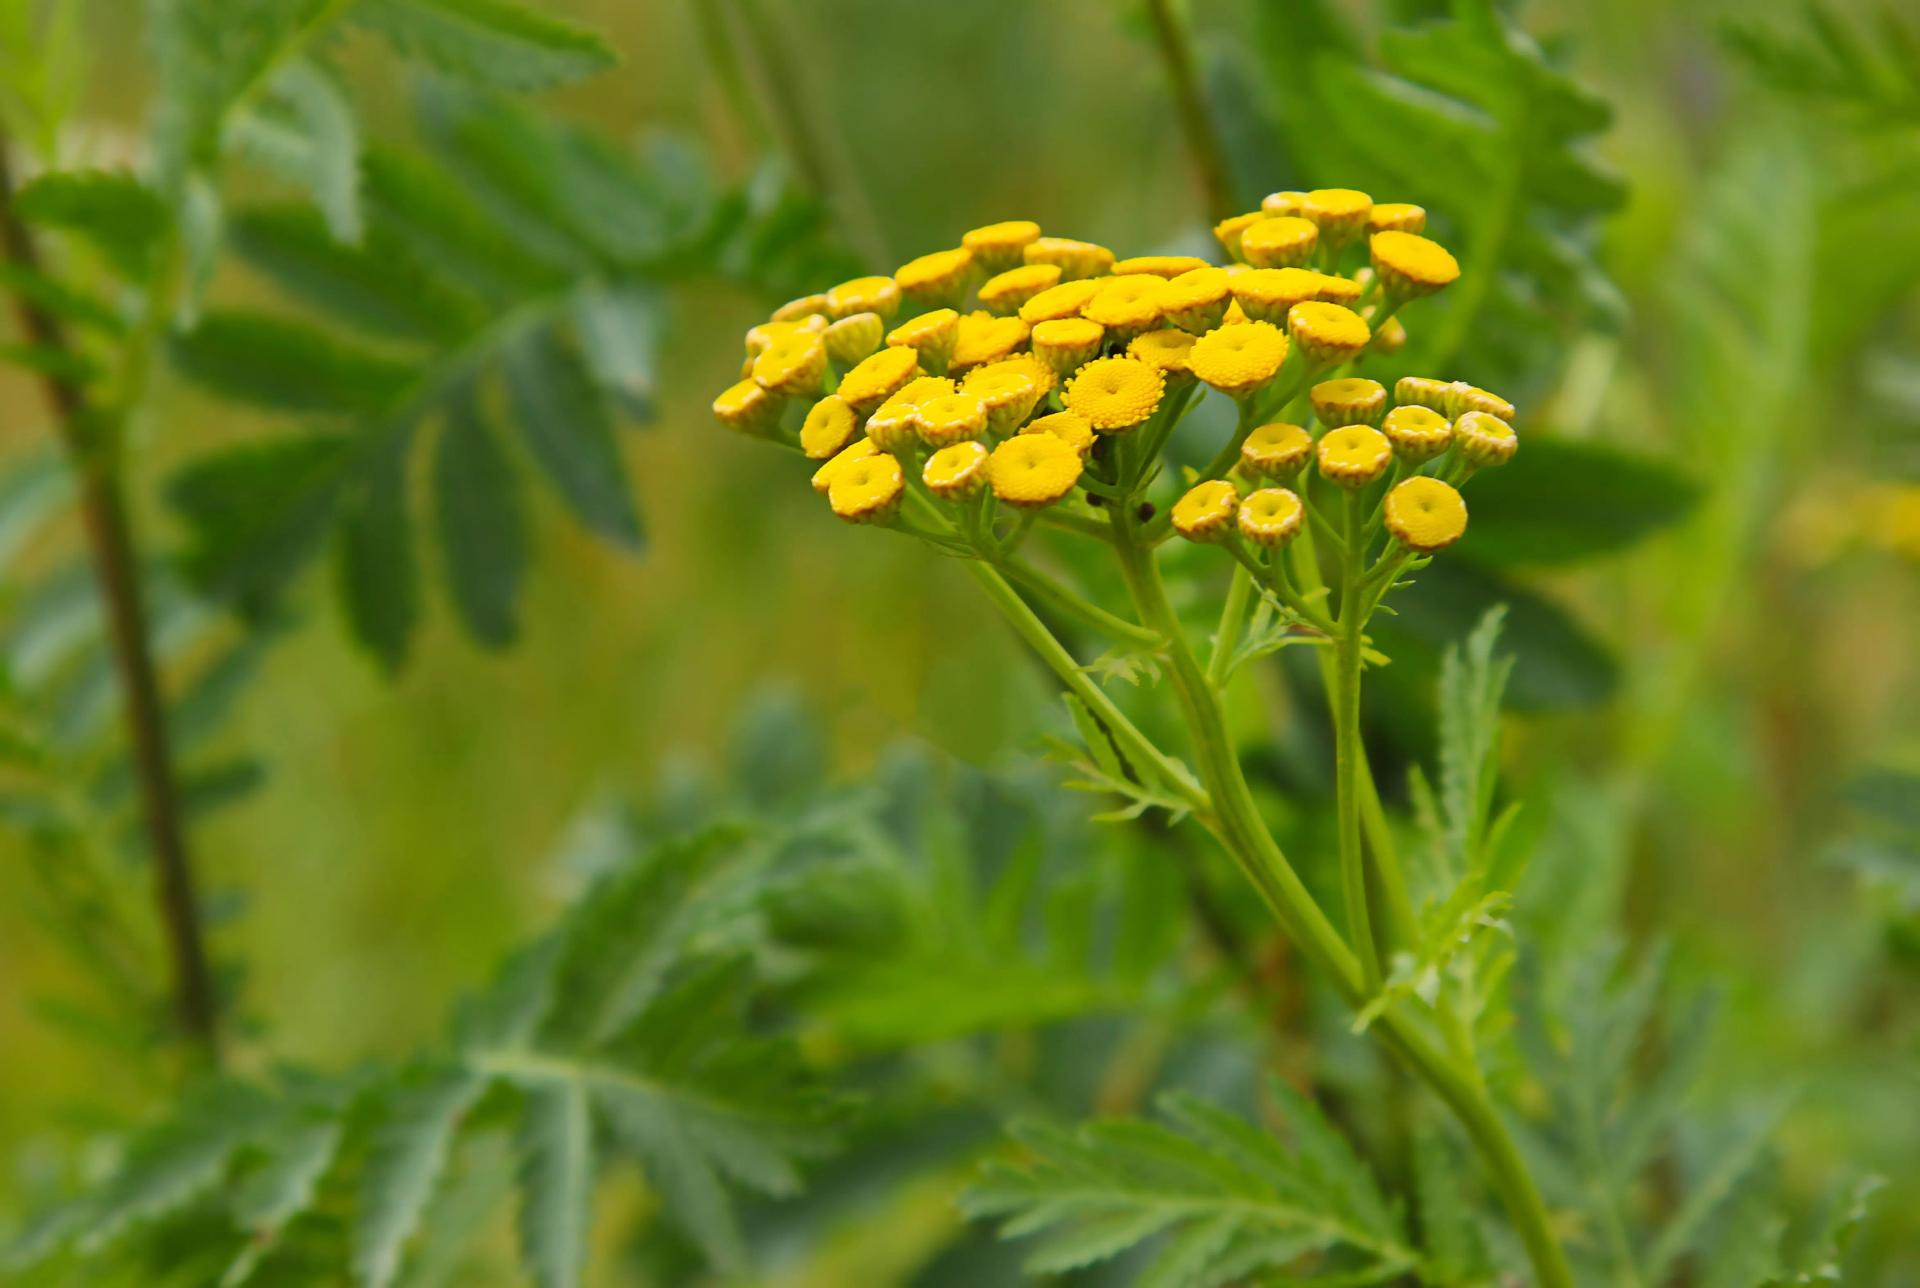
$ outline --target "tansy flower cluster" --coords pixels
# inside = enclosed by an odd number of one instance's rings
[[[1369,370],[1406,343],[1401,307],[1447,287],[1460,273],[1453,255],[1425,235],[1426,212],[1345,188],[1271,194],[1258,210],[1223,221],[1213,229],[1225,262],[1186,255],[1118,256],[1104,245],[1045,233],[1037,223],[1015,219],[967,230],[954,246],[790,302],[747,332],[741,379],[714,399],[714,415],[731,428],[793,447],[816,463],[811,482],[843,520],[894,527],[961,554],[1006,555],[1036,520],[1083,531],[1104,527],[1115,506],[1127,506],[1141,541],[1174,535],[1228,547],[1272,576],[1277,551],[1313,529],[1360,561],[1377,540],[1406,564],[1458,541],[1468,520],[1459,489],[1475,471],[1507,461],[1516,448],[1511,404],[1467,383],[1406,376],[1388,386]],[[1184,442],[1176,433],[1187,412],[1208,395],[1227,400],[1237,424],[1225,442]]]

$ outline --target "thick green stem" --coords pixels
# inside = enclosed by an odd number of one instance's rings
[[[1220,621],[1208,660],[1206,675],[1209,684],[1217,688],[1225,681],[1232,656],[1237,648],[1254,582],[1247,566],[1236,567],[1223,608]]]
[[[1333,683],[1329,692],[1335,736],[1336,807],[1339,855],[1349,936],[1360,959],[1369,993],[1379,991],[1382,978],[1380,956],[1375,946],[1367,889],[1366,865],[1361,836],[1360,767],[1365,755],[1360,734],[1360,692],[1365,610],[1359,591],[1361,572],[1358,553],[1362,519],[1359,492],[1350,490],[1341,498],[1348,555],[1343,561],[1339,630],[1336,636]]]
[[[1188,34],[1170,0],[1148,0],[1147,9],[1155,40],[1165,66],[1174,102],[1194,164],[1201,191],[1212,220],[1218,222],[1237,212],[1225,159],[1225,151],[1205,102]]]

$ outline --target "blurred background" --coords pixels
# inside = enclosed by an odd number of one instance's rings
[[[1399,190],[1401,159],[1339,121],[1345,90],[1315,73],[1316,60],[1432,16],[1420,2],[1330,7],[1196,0],[1186,8],[1201,85],[1224,142],[1224,179],[1243,209],[1269,190],[1345,183],[1428,205],[1471,277],[1485,255],[1505,256],[1524,309],[1460,312],[1445,370],[1510,394],[1528,435],[1620,448],[1663,464],[1649,486],[1685,496],[1633,542],[1597,543],[1593,558],[1492,559],[1499,576],[1542,604],[1508,749],[1516,796],[1558,790],[1596,852],[1624,855],[1603,909],[1632,940],[1664,939],[1683,979],[1717,985],[1727,1003],[1709,1083],[1734,1102],[1795,1093],[1782,1121],[1784,1167],[1813,1191],[1847,1168],[1895,1178],[1878,1231],[1891,1282],[1914,1282],[1920,1226],[1920,858],[1920,534],[1920,83],[1819,72],[1904,55],[1871,6],[1761,3],[1527,2],[1514,19],[1592,101],[1506,120],[1520,200],[1441,152]],[[855,773],[903,737],[972,763],[1020,761],[1055,720],[1052,696],[954,566],[833,521],[785,458],[717,430],[706,405],[738,373],[740,334],[771,302],[746,286],[704,277],[667,286],[650,422],[619,439],[647,530],[638,551],[595,541],[544,490],[527,492],[534,547],[511,648],[479,648],[444,609],[428,609],[400,669],[381,667],[338,626],[330,573],[308,568],[283,599],[283,625],[218,736],[217,749],[259,760],[262,784],[194,830],[220,958],[238,971],[239,1015],[276,1058],[335,1066],[409,1051],[510,943],[549,920],[578,877],[561,859],[584,812],[716,759],[741,711],[769,689],[792,694],[820,720],[833,767]],[[625,147],[668,135],[694,142],[726,181],[785,149],[798,186],[818,185],[840,259],[882,271],[992,219],[1021,217],[1131,253],[1204,248],[1212,220],[1145,10],[1111,0],[761,3],[786,82],[772,96],[717,55],[709,5],[630,0],[552,0],[547,7],[604,31],[624,62],[539,104]],[[16,1213],[90,1124],[150,1106],[157,1089],[140,1059],[103,1060],[83,1001],[91,986],[46,932],[32,888],[33,836],[7,830],[0,844],[0,1207]],[[173,378],[141,444],[134,499],[143,529],[163,547],[185,540],[163,483],[181,464],[268,424]],[[141,31],[101,3],[88,16],[87,127],[101,156],[131,145],[147,96]],[[409,89],[378,56],[345,48],[372,131],[408,135]],[[10,370],[0,377],[0,454],[24,453],[44,430],[38,389]],[[12,593],[0,603],[15,677],[45,643]],[[239,263],[221,269],[214,298],[266,301],[270,287]],[[1562,172],[1551,150],[1570,140],[1619,187]],[[1373,720],[1383,740],[1404,724],[1391,690]],[[1265,755],[1283,785],[1296,752]],[[1248,689],[1284,717],[1287,694]],[[1477,199],[1519,228],[1488,228]],[[1488,70],[1460,64],[1467,97]]]

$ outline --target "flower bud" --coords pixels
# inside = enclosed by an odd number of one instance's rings
[[[1264,547],[1276,547],[1290,542],[1302,529],[1304,517],[1304,508],[1300,499],[1293,491],[1284,488],[1270,487],[1257,490],[1240,503],[1237,513],[1237,528],[1244,539]]]
[[[1467,511],[1460,494],[1454,487],[1436,478],[1417,476],[1405,480],[1390,490],[1384,502],[1384,520],[1387,531],[1400,543],[1418,553],[1431,553],[1451,545],[1465,533],[1467,522]]]
[[[1182,537],[1195,542],[1209,543],[1222,540],[1231,532],[1239,502],[1237,491],[1232,482],[1222,479],[1205,481],[1192,488],[1175,503],[1171,517],[1172,526]]]

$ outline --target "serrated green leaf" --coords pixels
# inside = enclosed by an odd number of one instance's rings
[[[360,348],[318,328],[269,314],[224,311],[207,314],[193,330],[173,340],[172,359],[184,374],[231,398],[282,411],[349,414],[377,412],[387,407],[409,384],[416,374],[410,366]]]
[[[366,467],[356,471],[340,503],[337,584],[353,636],[374,654],[389,673],[397,672],[405,662],[409,642],[419,617],[418,573],[408,503],[407,464],[411,430],[391,430],[366,456]]]
[[[345,243],[358,243],[364,227],[360,204],[361,130],[343,88],[330,68],[308,59],[296,59],[281,67],[269,85],[269,101],[236,122],[229,133],[236,147],[274,173],[307,189],[333,237]]]
[[[154,132],[160,171],[169,182],[215,161],[235,109],[255,90],[264,74],[323,33],[329,0],[150,0],[150,37],[162,89]]]
[[[1491,1283],[1496,1275],[1473,1206],[1467,1199],[1466,1164],[1444,1135],[1431,1125],[1417,1133],[1414,1152],[1414,1182],[1418,1200],[1419,1226],[1428,1257],[1421,1278],[1451,1288],[1463,1288]]]
[[[1701,497],[1700,485],[1667,463],[1596,443],[1532,438],[1508,465],[1476,477],[1471,492],[1469,530],[1458,551],[1495,566],[1558,565],[1586,560],[1626,549],[1648,535],[1685,518]]]
[[[452,398],[435,449],[433,475],[436,519],[448,582],[457,612],[473,637],[492,648],[511,644],[517,632],[514,611],[527,561],[527,534],[516,478],[493,429],[470,394]]]
[[[360,1185],[354,1223],[353,1269],[356,1280],[365,1288],[387,1288],[397,1277],[407,1247],[446,1165],[451,1141],[460,1120],[485,1089],[486,1080],[463,1068],[424,1071],[414,1083],[386,1099],[386,1115],[377,1127]]]
[[[642,533],[608,410],[576,350],[552,327],[540,327],[518,335],[505,348],[503,363],[513,413],[528,448],[580,521],[592,531],[623,545],[638,546]]]
[[[0,289],[8,290],[48,313],[68,323],[114,337],[125,334],[125,321],[106,303],[66,282],[35,269],[10,261],[0,261]]]
[[[347,469],[353,463],[354,443],[341,435],[314,435],[265,441],[201,459],[173,478],[169,498],[190,528],[191,540],[185,563],[190,576],[203,588],[255,612],[262,610],[321,545],[334,518]]]
[[[586,1247],[592,1213],[593,1151],[591,1111],[587,1090],[581,1082],[543,1084],[527,1090],[516,1137],[520,1202],[518,1223],[522,1263],[538,1288],[569,1288],[580,1283],[586,1262]]]
[[[503,0],[362,0],[352,11],[353,20],[382,32],[402,54],[428,62],[440,71],[489,88],[538,89],[582,78],[613,65],[617,56],[598,35],[538,10]]]
[[[150,268],[153,252],[169,221],[163,200],[136,176],[126,171],[77,170],[44,172],[22,187],[13,199],[15,210],[26,221],[72,234],[87,242],[110,266],[129,280],[143,281]]]

